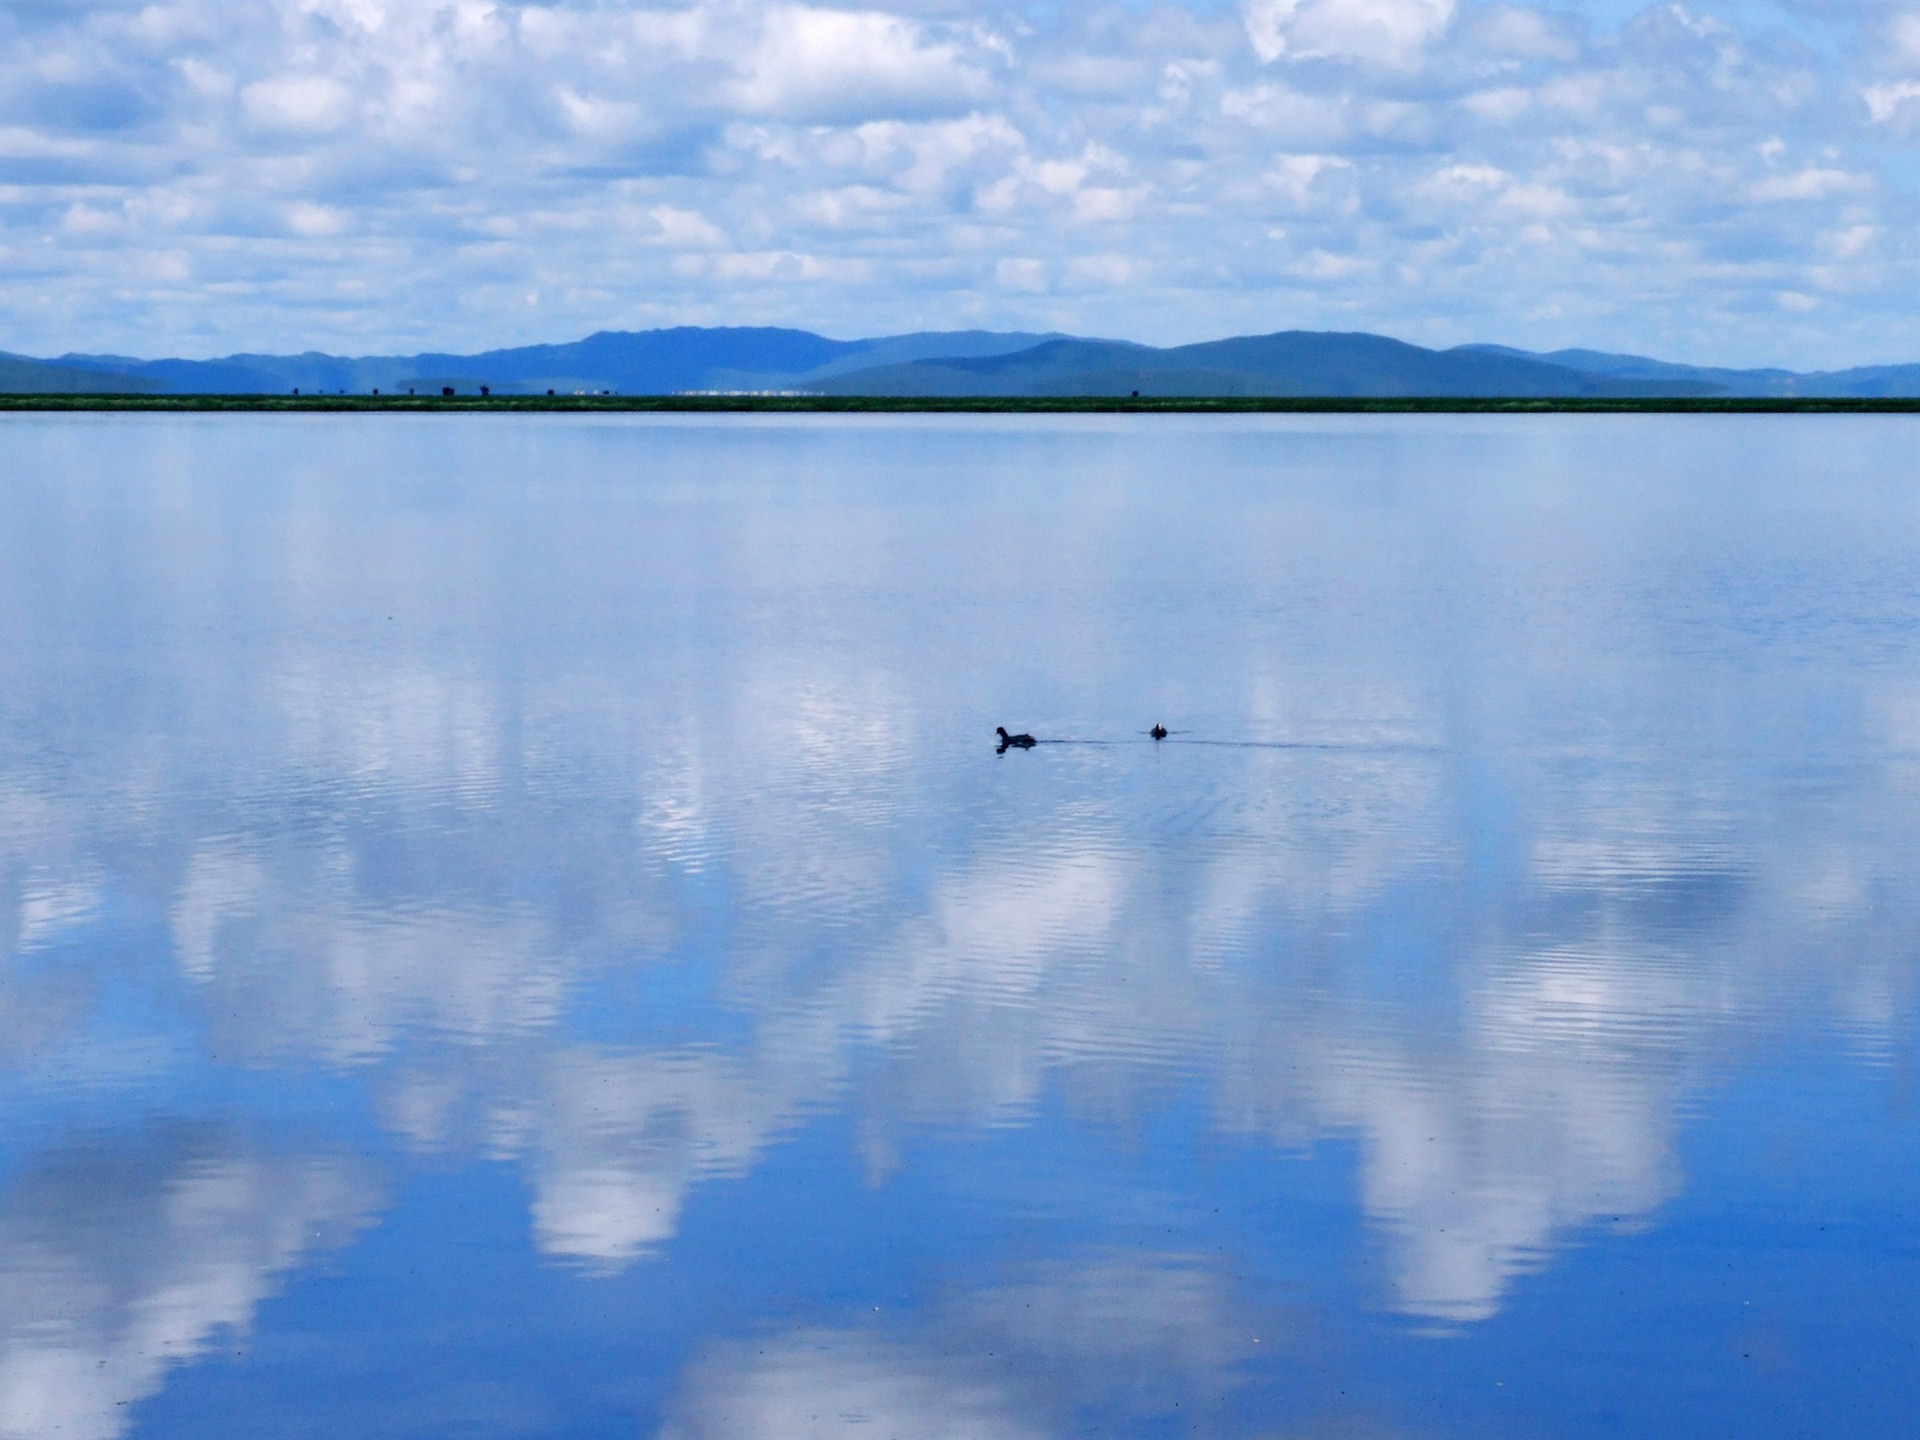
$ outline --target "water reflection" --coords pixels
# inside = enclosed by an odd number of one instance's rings
[[[338,1159],[364,1122],[398,1170],[504,1163],[522,1178],[529,1243],[589,1286],[668,1260],[705,1195],[752,1183],[790,1142],[848,1120],[847,1165],[879,1196],[933,1147],[1032,1133],[1090,1169],[1048,1185],[1009,1160],[966,1205],[999,1221],[941,1256],[944,1290],[876,1317],[792,1292],[680,1338],[685,1360],[654,1420],[679,1437],[865,1432],[1026,1436],[1207,1411],[1224,1433],[1253,1423],[1225,1397],[1310,1344],[1242,1268],[1283,1242],[1278,1221],[1243,1219],[1204,1254],[1135,1235],[1139,1207],[1201,1212],[1215,1184],[1190,1147],[1251,1151],[1269,1171],[1351,1147],[1353,1204],[1381,1261],[1305,1282],[1325,1325],[1378,1311],[1451,1335],[1497,1316],[1516,1284],[1593,1230],[1651,1232],[1690,1183],[1684,1133],[1723,1087],[1809,1049],[1880,1067],[1912,1043],[1920,662],[1903,637],[1914,597],[1876,576],[1912,506],[1875,489],[1881,429],[1775,435],[1670,425],[1634,485],[1595,488],[1634,422],[1265,425],[1141,433],[1113,427],[819,427],[338,425],[321,460],[272,423],[23,423],[0,532],[4,751],[0,753],[0,1064],[15,1147],[0,1178],[0,1433],[114,1436],[175,1365],[250,1322],[281,1279],[376,1218],[375,1166]],[[1114,739],[995,756],[991,723],[1011,714],[1046,736]],[[1727,446],[1747,447],[1741,520],[1719,481]],[[290,1114],[316,1136],[311,1154],[261,1143]],[[1176,465],[1217,487],[1205,505],[1164,477]],[[1154,716],[1192,720],[1159,746],[1136,734]],[[1730,602],[1730,571],[1777,582]],[[1046,1250],[1065,1215],[1075,1254]],[[1821,474],[1854,509],[1808,490]]]
[[[809,1328],[710,1345],[691,1365],[669,1407],[662,1440],[726,1437],[731,1440],[868,1435],[1034,1437],[1071,1432],[1094,1418],[1136,1423],[1144,1416],[1195,1420],[1217,1410],[1239,1364],[1286,1339],[1284,1323],[1263,1326],[1202,1262],[1180,1255],[1123,1255],[1049,1264],[1000,1284],[943,1299],[907,1327]]]
[[[212,1127],[181,1124],[78,1141],[11,1176],[0,1220],[0,1434],[106,1437],[121,1433],[131,1404],[159,1389],[169,1368],[203,1354],[217,1334],[242,1332],[285,1272],[341,1244],[371,1216],[377,1196],[363,1166],[341,1156],[284,1153]]]

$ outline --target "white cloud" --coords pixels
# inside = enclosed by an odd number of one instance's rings
[[[1029,257],[1006,257],[996,261],[995,276],[998,284],[1010,289],[1036,293],[1043,292],[1047,287],[1047,274],[1045,262]]]
[[[295,202],[284,208],[288,228],[298,235],[308,237],[320,237],[338,235],[350,227],[351,217],[346,211],[338,207],[302,202]]]
[[[1510,86],[1473,93],[1460,102],[1463,107],[1479,118],[1500,123],[1509,123],[1525,113],[1531,106],[1534,98],[1531,92],[1523,87]]]
[[[1892,56],[1898,61],[1910,64],[1920,64],[1920,14],[1909,10],[1894,14],[1887,25],[1886,34],[1891,47]]]
[[[1579,56],[1579,47],[1565,32],[1565,27],[1559,16],[1523,7],[1501,5],[1489,7],[1472,15],[1472,43],[1479,51],[1534,60],[1571,61]]]
[[[1809,167],[1793,173],[1767,177],[1753,187],[1752,195],[1755,200],[1764,202],[1785,201],[1817,201],[1870,188],[1871,182],[1864,176],[1833,168]]]
[[[796,212],[812,223],[843,229],[859,225],[869,220],[875,212],[898,211],[910,203],[906,197],[887,189],[869,185],[848,185],[804,195],[796,201]]]
[[[1271,64],[1284,56],[1301,59],[1338,58],[1408,70],[1420,64],[1429,45],[1443,33],[1453,15],[1453,0],[1248,0],[1243,12],[1248,37],[1261,62]]]
[[[728,98],[745,112],[799,119],[846,118],[964,106],[985,94],[987,76],[953,42],[930,42],[914,21],[877,11],[846,11],[783,5],[766,13],[755,44],[738,63],[738,77],[728,89]]]
[[[1148,192],[1145,187],[1127,187],[1095,186],[1078,189],[1073,195],[1074,213],[1078,219],[1095,222],[1112,222],[1130,218],[1147,198]]]
[[[343,81],[328,75],[309,74],[276,78],[253,83],[241,90],[241,103],[248,117],[262,127],[320,135],[347,125],[354,108],[354,94]]]
[[[1875,123],[1883,124],[1893,119],[1907,104],[1920,96],[1920,81],[1907,79],[1868,86],[1862,93],[1870,115]]]
[[[572,87],[562,85],[556,93],[556,97],[569,123],[576,132],[591,138],[606,139],[623,137],[635,131],[643,121],[643,112],[638,103],[578,93]]]
[[[706,277],[721,282],[752,281],[857,282],[871,274],[870,263],[862,259],[819,255],[780,250],[740,251],[703,256],[684,256],[675,261],[678,273]]]
[[[1138,280],[1143,272],[1138,262],[1126,256],[1117,254],[1101,254],[1077,257],[1069,264],[1068,277],[1072,283],[1108,289]]]
[[[726,245],[727,239],[725,232],[695,211],[662,204],[651,209],[648,214],[658,227],[656,243],[676,249],[713,249]]]
[[[179,69],[192,87],[201,94],[210,97],[223,97],[234,92],[234,79],[229,73],[190,55],[179,62]]]

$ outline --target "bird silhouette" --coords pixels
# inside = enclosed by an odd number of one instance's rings
[[[1162,724],[1157,723],[1150,729],[1149,733],[1156,742],[1164,739],[1168,736],[1169,732]]]
[[[1030,749],[1037,743],[1033,735],[1025,733],[1010,734],[1004,726],[996,727],[999,738],[998,752],[1003,753],[1009,748]]]

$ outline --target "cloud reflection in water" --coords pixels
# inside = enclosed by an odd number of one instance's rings
[[[378,1196],[365,1167],[338,1155],[285,1153],[218,1132],[185,1126],[153,1134],[108,1137],[48,1155],[9,1185],[0,1217],[0,1433],[9,1437],[67,1436],[98,1440],[121,1433],[129,1405],[159,1390],[168,1368],[204,1354],[218,1332],[242,1332],[285,1273],[346,1241],[371,1218]]]
[[[1101,460],[1038,498],[1022,482],[1059,436],[1011,428],[972,435],[974,470],[942,469],[940,431],[637,427],[509,432],[342,430],[362,477],[290,457],[264,499],[227,478],[261,438],[246,427],[179,435],[192,480],[115,433],[42,432],[29,492],[66,508],[0,522],[7,604],[31,639],[0,657],[11,735],[0,775],[0,879],[10,900],[0,1060],[30,1078],[54,1046],[106,1049],[106,996],[157,987],[168,1105],[225,1071],[364,1077],[379,1127],[413,1156],[509,1161],[526,1176],[529,1235],[545,1255],[606,1277],[670,1247],[705,1183],[748,1176],[816,1118],[848,1110],[875,1184],[924,1136],[1052,1126],[1120,1138],[1197,1097],[1214,1141],[1286,1157],[1353,1140],[1359,1204],[1388,1258],[1376,1304],[1440,1329],[1493,1317],[1515,1281],[1593,1224],[1649,1224],[1686,1183],[1680,1127],[1729,1068],[1787,1038],[1839,1034],[1872,1059],[1912,1025],[1915,797],[1910,666],[1846,664],[1847,616],[1802,614],[1841,657],[1779,660],[1832,706],[1811,726],[1749,653],[1676,657],[1716,598],[1603,496],[1510,477],[1606,463],[1605,445],[1509,431],[1445,431],[1417,464],[1470,490],[1459,506],[1391,487],[1360,502],[1316,473],[1409,474],[1401,449],[1330,450],[1312,426],[1153,439],[1094,426],[1079,437]],[[116,1434],[114,1407],[253,1312],[278,1276],[365,1223],[375,1191],[353,1172],[172,1130],[81,1155],[55,1143],[5,1177],[6,1433]],[[1053,1260],[979,1280],[895,1334],[803,1314],[765,1343],[715,1337],[683,1378],[667,1429],[680,1436],[835,1433],[856,1418],[922,1434],[1038,1435],[1132,1366],[1193,1378],[1243,1356],[1230,1283],[1180,1258],[1126,1272]],[[1183,706],[1203,734],[1312,741],[1312,749],[1125,743],[992,755],[991,722],[1018,713],[1045,734],[1130,734]],[[1273,465],[1272,490],[1196,510],[1154,476],[1193,447],[1224,475]],[[1817,527],[1721,539],[1760,568],[1834,537]],[[112,525],[144,540],[112,583],[71,556]],[[161,979],[100,936],[145,914],[167,959]],[[91,693],[110,676],[122,697],[59,731],[53,692]],[[119,446],[123,488],[68,480],[92,444]],[[96,1170],[112,1203],[53,1204]],[[1725,438],[1702,430],[1672,452],[1682,472]],[[1029,1368],[1082,1378],[1042,1404]],[[206,531],[180,528],[172,484]]]

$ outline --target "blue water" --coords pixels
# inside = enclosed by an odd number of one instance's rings
[[[0,444],[0,1437],[115,1437],[1247,1437],[1251,1440],[1909,1435],[1920,1396],[1920,431],[1909,417],[765,418],[6,417]],[[1043,743],[996,754],[1000,723]]]

